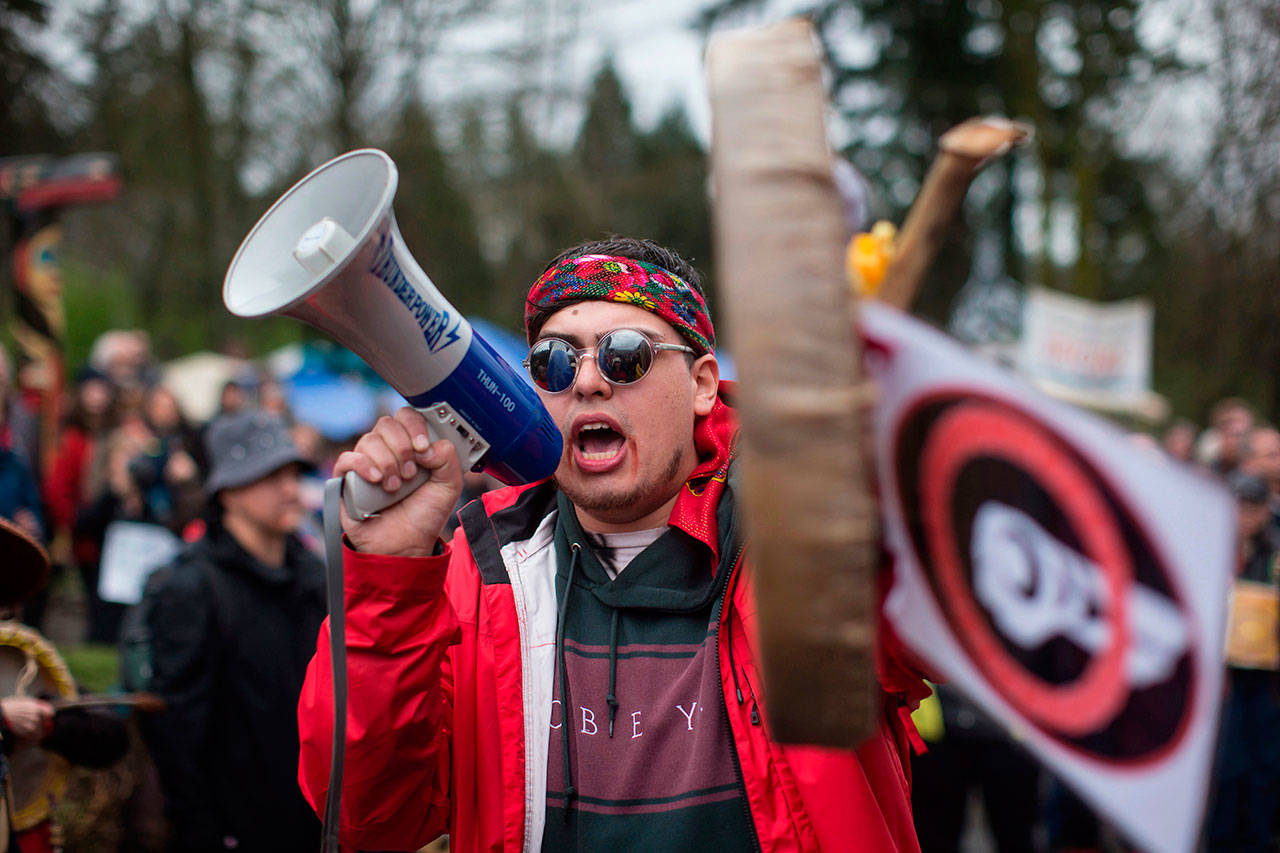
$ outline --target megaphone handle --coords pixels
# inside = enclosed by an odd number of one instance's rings
[[[424,416],[429,437],[433,442],[443,439],[449,440],[454,446],[464,471],[474,468],[489,448],[489,443],[483,439],[475,428],[446,402],[440,402],[418,410]],[[348,472],[344,477],[342,498],[349,514],[356,519],[364,520],[405,498],[429,479],[429,472],[421,471],[394,492],[387,492],[381,486],[364,480],[353,472]]]
[[[354,471],[347,473],[344,478],[342,496],[348,513],[354,518],[361,520],[368,519],[383,509],[393,505],[406,497],[430,479],[430,471],[421,470],[394,492],[387,492],[378,484],[371,483],[358,476]]]

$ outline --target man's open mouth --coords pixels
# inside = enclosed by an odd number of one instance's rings
[[[581,458],[588,461],[601,461],[611,459],[620,452],[625,442],[625,437],[608,424],[601,422],[590,422],[579,428],[576,439]]]

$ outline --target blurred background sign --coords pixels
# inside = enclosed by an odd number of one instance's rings
[[[1023,302],[1021,335],[1016,356],[1016,367],[1040,389],[1057,398],[1092,409],[1128,415],[1155,422],[1167,414],[1168,404],[1151,390],[1153,311],[1151,301],[1142,298],[1102,304],[1035,287],[1028,289]]]

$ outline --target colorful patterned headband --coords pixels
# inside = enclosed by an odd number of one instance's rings
[[[701,356],[714,348],[715,335],[705,301],[700,293],[679,277],[656,265],[624,257],[608,255],[585,255],[567,259],[548,269],[531,287],[526,301],[525,322],[527,335],[531,335],[530,322],[536,311],[553,307],[562,302],[588,300],[610,301],[638,306],[654,314],[672,325]]]

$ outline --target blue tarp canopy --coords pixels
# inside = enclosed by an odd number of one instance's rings
[[[283,383],[285,394],[294,417],[299,421],[313,426],[325,437],[334,441],[342,441],[367,431],[378,417],[378,396],[376,390],[365,380],[349,375],[340,375],[314,368],[304,368]]]

